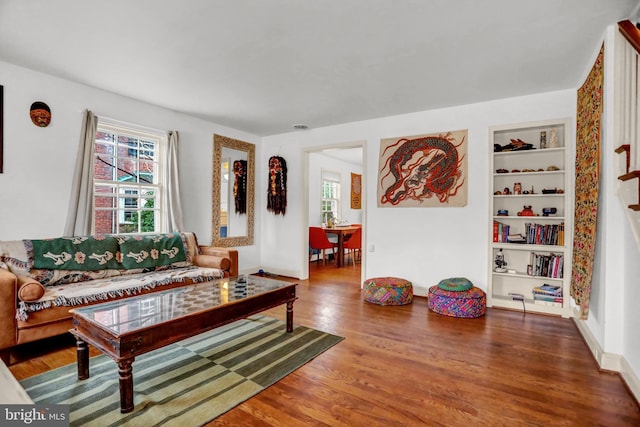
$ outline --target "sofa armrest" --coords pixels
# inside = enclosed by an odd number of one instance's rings
[[[200,244],[199,249],[201,255],[210,255],[223,258],[227,258],[230,260],[230,264],[228,272],[230,277],[234,277],[238,276],[238,252],[236,249],[232,249],[223,247],[217,247],[201,245]]]
[[[17,299],[18,283],[17,276],[4,268],[0,268],[0,323],[2,326],[0,329],[0,349],[10,348],[17,344],[17,322],[15,317],[17,309]]]

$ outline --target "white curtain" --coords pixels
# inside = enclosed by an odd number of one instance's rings
[[[92,233],[93,188],[93,181],[94,141],[98,122],[98,118],[90,110],[84,110],[79,145],[71,191],[68,210],[68,215],[64,231],[64,236],[73,236],[88,235]]]
[[[166,181],[166,190],[165,197],[161,198],[164,202],[163,209],[166,213],[168,232],[183,231],[184,226],[183,221],[183,216],[180,193],[178,166],[178,146],[179,136],[177,131],[169,131],[167,134],[167,152],[165,157],[166,161],[166,169],[165,173]]]

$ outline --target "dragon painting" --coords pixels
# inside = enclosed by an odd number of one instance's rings
[[[381,147],[382,154],[381,159],[379,200],[381,205],[396,205],[418,206],[429,199],[435,202],[429,205],[447,204],[457,195],[465,182],[463,162],[465,155],[459,153],[459,148],[465,143],[466,131],[457,144],[453,132],[441,134],[399,139],[385,147]]]

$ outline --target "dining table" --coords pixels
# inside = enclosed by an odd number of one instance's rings
[[[338,239],[338,251],[336,259],[336,266],[340,267],[344,265],[344,246],[345,238],[349,236],[355,232],[361,226],[357,225],[340,225],[332,227],[322,227],[328,237],[331,235],[337,235]]]

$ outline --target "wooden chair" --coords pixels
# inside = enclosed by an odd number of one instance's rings
[[[356,254],[360,253],[362,246],[362,228],[357,228],[354,232],[350,237],[343,245],[344,249],[346,249],[347,254],[351,254],[352,264],[355,265]]]
[[[320,251],[322,257],[323,265],[325,264],[325,250],[331,249],[335,260],[336,256],[336,252],[338,244],[330,241],[326,235],[325,231],[319,227],[309,227],[309,245],[311,249],[309,257],[309,261],[311,261],[311,257],[315,248]]]

